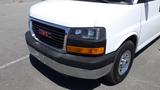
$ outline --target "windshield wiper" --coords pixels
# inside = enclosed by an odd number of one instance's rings
[[[111,1],[107,0],[74,0],[77,1],[83,1],[96,2],[100,2],[107,3],[111,3]]]
[[[108,0],[99,0],[106,3],[112,3]]]

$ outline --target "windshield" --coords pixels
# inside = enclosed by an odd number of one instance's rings
[[[109,3],[113,3],[126,4],[133,4],[133,0],[76,0],[79,1],[85,1],[96,2]]]

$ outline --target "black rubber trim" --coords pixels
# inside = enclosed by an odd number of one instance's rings
[[[104,47],[106,46],[106,40],[94,42],[90,41],[83,41],[71,39],[68,39],[67,41],[67,45],[76,46],[82,47],[91,48]],[[78,42],[78,43],[77,44],[77,42]]]
[[[97,57],[93,57],[81,56],[71,55],[73,54],[62,53],[58,52],[51,48],[39,42],[32,37],[30,32],[28,32],[30,31],[26,32],[25,36],[27,44],[41,53],[55,61],[62,64],[70,66],[79,68],[84,69],[93,70],[101,68],[114,62],[115,52],[105,55]]]

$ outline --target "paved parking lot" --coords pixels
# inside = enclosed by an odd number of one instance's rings
[[[91,89],[100,90],[160,90],[160,39],[158,39],[147,48],[141,53],[137,56],[135,60],[132,68],[131,71],[126,79],[121,83],[117,85],[113,86],[112,86],[108,83],[100,79],[98,80],[86,80],[73,78],[65,76],[62,75],[50,69],[39,62],[34,58],[33,57],[29,57],[27,47],[25,43],[24,36],[25,33],[28,29],[27,21],[29,8],[32,4],[36,3],[38,1],[32,1],[32,2],[28,0],[27,2],[21,2],[7,3],[5,2],[1,3],[0,1],[0,90],[63,90],[67,89],[78,90],[87,90]]]

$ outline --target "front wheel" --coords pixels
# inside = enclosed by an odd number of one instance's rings
[[[115,61],[111,71],[109,74],[110,75],[105,76],[104,79],[105,79],[113,84],[117,84],[123,81],[127,75],[130,70],[130,69],[132,65],[135,52],[135,46],[133,42],[129,40],[130,41],[127,41],[121,45],[121,47],[117,50],[115,58]]]

